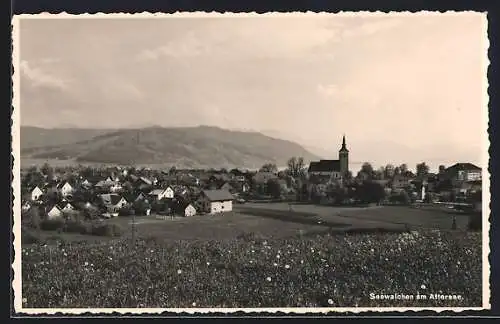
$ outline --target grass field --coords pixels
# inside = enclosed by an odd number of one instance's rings
[[[182,217],[159,219],[154,215],[135,218],[135,227],[137,236],[161,238],[168,241],[183,240],[231,240],[245,234],[254,234],[266,238],[287,238],[301,235],[305,236],[313,234],[361,229],[405,230],[407,225],[410,229],[451,229],[452,223],[452,213],[441,210],[423,210],[407,207],[342,208],[306,205],[294,205],[290,212],[288,204],[275,203],[235,205],[233,212],[217,215],[203,215],[186,218]],[[120,224],[131,234],[133,217],[119,217],[107,221]],[[457,230],[466,230],[468,221],[468,216],[464,214],[456,214]]]
[[[191,217],[178,217],[162,219],[155,215],[135,217],[135,223],[133,227],[134,218],[130,216],[122,216],[102,222],[118,224],[124,231],[124,237],[130,237],[135,227],[135,237],[159,239],[163,241],[193,240],[200,241],[210,241],[233,240],[243,236],[252,234],[262,238],[273,239],[282,239],[326,233],[350,231],[368,231],[372,230],[391,231],[400,231],[422,229],[434,229],[449,230],[452,226],[452,213],[444,210],[424,210],[408,207],[387,207],[381,206],[365,208],[345,207],[344,208],[308,205],[293,205],[290,212],[289,205],[285,203],[249,203],[242,205],[234,205],[233,212],[216,215],[199,215]],[[42,232],[41,237],[54,242],[60,239],[68,242],[75,241],[103,241],[109,238],[67,233]],[[468,214],[456,214],[457,230],[467,230]]]

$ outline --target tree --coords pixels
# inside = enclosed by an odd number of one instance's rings
[[[280,198],[281,196],[281,186],[279,182],[275,179],[270,179],[267,183],[267,194],[271,195],[274,198]]]
[[[384,178],[389,179],[393,177],[395,173],[395,169],[393,165],[391,164],[387,164],[384,168]]]
[[[375,182],[369,181],[364,181],[361,185],[356,188],[356,196],[361,202],[366,203],[379,203],[385,196],[385,192],[383,186]]]
[[[401,164],[399,167],[401,174],[405,174],[408,170],[408,168],[407,164],[403,163],[405,164]]]
[[[420,163],[419,162],[416,166],[416,175],[420,177],[423,176],[427,175],[429,172],[429,166],[424,162]]]
[[[278,172],[278,168],[277,168],[276,164],[270,163],[266,163],[261,167],[259,171],[262,172],[269,172],[276,173]]]
[[[291,176],[296,177],[303,175],[305,168],[304,159],[301,157],[292,157],[287,161],[288,171],[288,172]]]
[[[359,170],[357,177],[363,179],[372,179],[374,175],[374,171],[372,166],[370,163],[366,162],[362,165],[360,172]]]
[[[49,178],[51,178],[53,174],[53,169],[48,163],[44,163],[41,168],[40,171]]]
[[[401,171],[400,167],[395,167],[394,170],[394,175],[401,175]]]
[[[380,180],[385,178],[385,167],[380,167],[378,170],[374,171],[374,178]]]

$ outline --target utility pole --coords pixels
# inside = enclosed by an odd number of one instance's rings
[[[136,220],[135,215],[136,211],[134,209],[134,212],[132,216],[132,240],[133,248],[135,248],[135,240],[136,224]],[[139,138],[140,134],[140,133],[139,129],[136,135],[136,144],[139,144],[140,140]]]

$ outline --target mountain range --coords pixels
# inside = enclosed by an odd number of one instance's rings
[[[302,156],[306,162],[320,158],[297,143],[264,135],[258,132],[233,131],[211,126],[183,127],[174,128],[150,127],[132,129],[96,129],[62,128],[51,129],[29,126],[22,126],[20,135],[21,145],[21,160],[47,160],[72,161],[80,163],[86,163],[132,165],[167,165],[190,168],[222,168],[228,168],[237,167],[254,169],[270,162],[283,167],[291,156]]]

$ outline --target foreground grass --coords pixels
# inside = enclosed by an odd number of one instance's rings
[[[399,234],[342,234],[303,239],[260,240],[249,237],[231,241],[195,241],[161,242],[154,240],[141,240],[132,248],[129,241],[116,241],[93,246],[86,243],[67,245],[56,248],[35,246],[23,248],[22,265],[24,307],[218,307],[275,307],[328,306],[332,307],[407,306],[481,306],[481,234],[461,232],[416,232]],[[416,294],[418,293],[460,294],[463,300],[447,301],[432,300],[420,301],[383,301],[370,299],[370,294]]]

